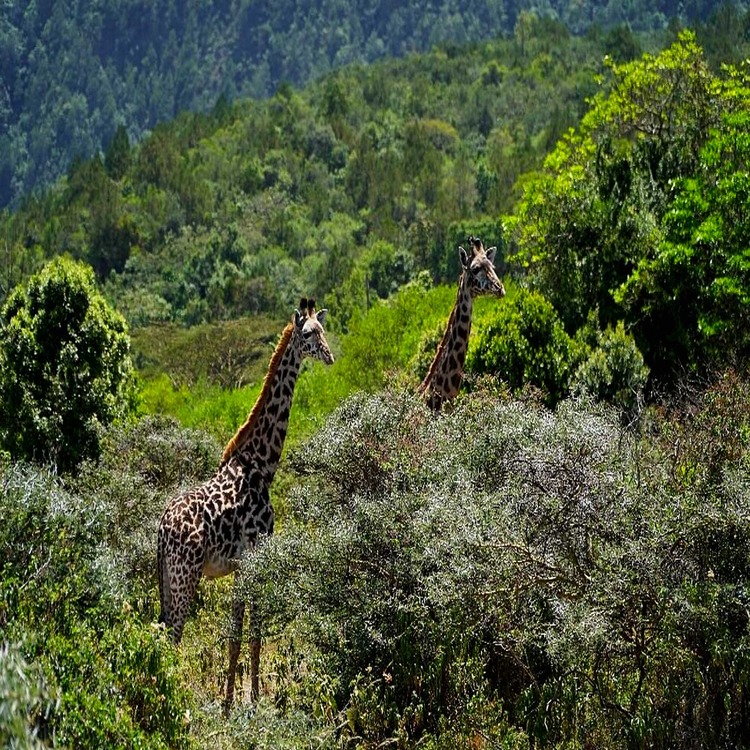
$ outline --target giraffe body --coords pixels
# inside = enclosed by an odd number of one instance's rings
[[[480,238],[468,237],[470,251],[459,246],[459,253],[462,269],[458,284],[457,299],[450,316],[446,330],[429,370],[419,389],[432,409],[440,410],[445,402],[452,400],[458,393],[463,378],[464,366],[471,326],[473,299],[480,295],[505,296],[505,289],[494,269],[495,246],[485,250]]]
[[[274,512],[269,499],[268,486],[264,484],[262,475],[257,467],[245,465],[233,456],[209,481],[174,498],[164,512],[160,523],[158,543],[159,572],[162,620],[171,631],[175,643],[180,641],[190,605],[201,577],[214,578],[225,576],[236,571],[242,556],[251,550],[259,536],[273,533]]]
[[[270,502],[269,489],[279,462],[286,434],[295,383],[304,357],[315,357],[330,365],[334,361],[322,328],[326,310],[315,312],[312,301],[303,300],[291,323],[285,328],[270,364],[261,392],[247,420],[226,447],[217,473],[201,485],[180,494],[169,502],[160,521],[157,544],[157,561],[161,607],[161,617],[176,643],[180,642],[185,622],[201,576],[213,578],[236,572],[243,557],[253,549],[259,537],[273,533],[274,512]],[[245,603],[236,593],[233,611],[233,632],[230,642],[229,670],[225,706],[227,711],[233,702],[234,674],[239,654]],[[251,659],[251,691],[257,695],[257,665],[260,643],[257,639],[253,644]]]

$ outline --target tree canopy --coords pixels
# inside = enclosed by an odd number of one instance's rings
[[[438,43],[449,47],[517,34],[523,51],[533,15],[559,21],[578,35],[593,29],[615,29],[612,46],[627,54],[634,54],[632,31],[660,30],[668,23],[706,23],[716,55],[737,54],[731,42],[741,42],[746,22],[733,5],[712,16],[719,4],[715,0],[606,2],[555,0],[466,0],[458,5],[447,0],[414,0],[408,3],[385,3],[374,0],[314,2],[310,0],[243,0],[212,2],[178,2],[171,0],[96,1],[58,0],[54,2],[3,3],[0,13],[0,206],[18,205],[28,193],[49,186],[63,174],[75,158],[89,158],[106,151],[120,128],[135,142],[159,124],[185,111],[221,111],[228,100],[248,96],[262,98],[273,94],[288,81],[298,86],[345,65],[428,51]]]
[[[527,267],[537,287],[554,303],[569,333],[579,329],[594,309],[605,326],[625,321],[650,365],[661,376],[712,362],[724,365],[746,355],[747,278],[746,210],[747,138],[745,134],[750,87],[746,68],[729,68],[720,75],[711,73],[693,34],[685,31],[672,46],[660,54],[612,67],[613,85],[594,99],[579,128],[565,136],[546,160],[543,169],[526,182],[524,194],[512,219],[515,260]]]
[[[82,459],[97,455],[101,428],[131,409],[134,390],[126,324],[120,315],[109,306],[95,286],[93,272],[82,264],[61,258],[51,262],[25,284],[16,288],[2,309],[0,331],[0,444],[16,459],[35,460],[63,471],[74,469]]]

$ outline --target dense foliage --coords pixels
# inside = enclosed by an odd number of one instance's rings
[[[25,285],[17,287],[9,297],[0,314],[0,445],[16,460],[27,459],[54,466],[63,471],[73,470],[82,459],[97,455],[100,428],[127,414],[132,405],[135,394],[127,328],[124,320],[105,300],[95,284],[93,271],[83,264],[60,258],[49,263]]]
[[[191,736],[204,747],[376,746],[386,741],[402,747],[566,747],[595,738],[598,747],[741,747],[747,740],[748,665],[748,459],[750,412],[747,380],[730,373],[704,391],[684,391],[678,408],[651,414],[644,434],[623,429],[616,413],[566,401],[555,410],[481,389],[462,398],[450,412],[437,417],[401,388],[351,397],[329,418],[313,440],[298,443],[289,460],[294,474],[280,531],[247,565],[247,582],[268,643],[262,659],[263,699],[251,712],[241,703],[228,722],[218,712],[229,597],[216,598],[217,582],[204,586],[179,657],[153,623],[157,604],[152,542],[165,497],[211,472],[220,452],[214,443],[162,419],[108,431],[100,460],[66,483],[38,471],[5,464],[0,495],[4,555],[0,579],[0,629],[4,658],[0,663],[0,738],[28,744],[36,740],[80,747],[187,746]]]
[[[353,3],[252,0],[177,3],[173,0],[83,3],[76,0],[48,2],[6,2],[0,8],[0,206],[18,202],[32,190],[45,188],[61,176],[75,157],[89,158],[108,149],[118,131],[134,139],[185,110],[206,111],[238,96],[266,97],[285,81],[301,84],[343,65],[429,49],[438,42],[462,44],[511,34],[518,25],[526,36],[529,11],[561,20],[578,34],[595,24],[605,28],[626,24],[636,30],[660,29],[670,18],[692,23],[705,18],[718,6],[715,0],[636,2],[630,4],[523,0],[471,0],[457,5],[444,0],[392,3],[359,0]],[[721,23],[722,41],[741,27],[737,11],[732,10],[732,20]]]
[[[720,367],[747,358],[748,273],[747,246],[747,128],[750,85],[746,68],[728,69],[720,76],[712,75],[693,35],[685,31],[674,45],[657,56],[645,56],[643,60],[613,67],[612,92],[596,96],[579,129],[563,137],[538,174],[528,182],[513,221],[516,260],[527,264],[538,287],[556,307],[568,332],[575,332],[595,310],[604,325],[626,322],[652,370],[662,378],[710,364]]]
[[[168,423],[146,421],[134,428],[108,432],[103,463],[85,467],[77,479],[66,486],[49,474],[17,464],[3,466],[0,475],[0,545],[4,551],[0,565],[0,713],[0,743],[5,747],[173,748],[189,746],[189,699],[177,666],[176,654],[164,634],[151,627],[155,616],[151,603],[153,539],[165,492],[173,492],[183,481],[196,481],[216,459],[216,447],[201,436],[180,431]]]
[[[559,23],[528,18],[523,37],[447,49],[371,67],[349,67],[299,92],[285,86],[269,101],[248,101],[218,109],[212,115],[184,114],[172,123],[158,126],[138,147],[121,138],[103,159],[76,161],[58,187],[0,220],[0,234],[8,250],[0,258],[0,294],[5,294],[49,257],[65,252],[94,266],[108,296],[134,327],[164,320],[190,324],[263,312],[286,317],[289,305],[303,293],[321,298],[335,291],[337,297],[327,300],[344,330],[351,315],[427,268],[435,279],[454,282],[458,272],[456,245],[473,233],[496,245],[502,241],[499,214],[512,210],[516,177],[540,160],[557,138],[584,114],[586,97],[594,94],[603,55],[612,49],[607,34],[576,39]]]
[[[674,455],[669,442],[624,432],[615,416],[568,401],[553,414],[534,403],[499,399],[487,391],[464,398],[450,414],[434,417],[408,393],[390,392],[351,398],[334,414],[312,444],[298,447],[291,460],[300,480],[284,530],[260,549],[247,566],[249,590],[263,615],[268,636],[286,645],[274,657],[274,695],[281,714],[304,709],[330,725],[332,736],[366,746],[485,747],[573,746],[669,748],[744,746],[748,739],[748,549],[748,402],[743,383],[730,376],[700,397],[686,429],[670,422],[694,446],[718,443],[711,433],[727,419],[737,420],[729,453],[706,459],[691,452]]]
[[[743,25],[730,7],[710,20],[716,33],[705,51],[672,24],[671,47],[636,60],[648,39],[621,28],[574,38],[560,22],[518,13],[513,36],[337,72],[298,92],[285,85],[267,102],[220,103],[210,115],[182,115],[135,146],[121,127],[103,157],[78,161],[53,190],[0,217],[3,429],[13,455],[0,458],[0,744],[90,747],[332,748],[720,748],[750,746],[750,591],[748,312],[748,81],[745,66],[714,67],[743,50]],[[278,533],[246,564],[246,586],[265,637],[260,703],[241,701],[228,719],[219,711],[231,593],[228,580],[202,583],[178,652],[156,624],[155,528],[167,498],[215,470],[222,442],[245,420],[281,328],[297,297],[313,293],[330,308],[333,367],[306,366],[298,378],[285,457],[272,489]],[[464,392],[443,414],[434,415],[413,395],[440,341],[456,292],[456,247],[470,233],[496,244],[508,295],[475,304]],[[124,355],[127,329],[97,289],[134,325],[133,356],[141,377],[139,420],[125,423],[85,411],[99,396],[116,411],[130,405],[129,375],[112,391],[88,381],[98,349],[78,348],[90,333]],[[222,11],[223,4],[187,5],[185,23]],[[16,458],[54,460],[63,473],[51,475]]]

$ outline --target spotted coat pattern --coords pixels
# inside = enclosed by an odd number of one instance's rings
[[[326,311],[315,312],[313,304],[304,300],[285,329],[272,358],[260,395],[247,420],[227,446],[217,473],[201,485],[180,494],[169,502],[160,521],[157,543],[157,559],[161,606],[161,621],[165,623],[176,643],[180,643],[185,622],[201,576],[213,579],[236,571],[243,556],[252,549],[260,535],[273,533],[274,513],[269,497],[269,489],[279,462],[287,430],[295,383],[304,357],[314,357],[329,365],[334,361],[322,327]],[[245,602],[236,602],[234,617],[241,630]],[[234,687],[231,671],[232,647],[230,642],[230,665],[231,693]],[[237,639],[234,662],[239,652],[239,643]],[[226,700],[231,704],[229,685]]]
[[[459,246],[459,257],[462,269],[458,284],[457,300],[451,313],[445,333],[426,376],[420,386],[420,392],[433,410],[440,410],[444,403],[454,398],[458,393],[463,377],[465,360],[471,326],[473,301],[477,296],[488,295],[503,297],[506,291],[494,268],[495,246],[485,250],[480,238],[468,237],[469,251]]]

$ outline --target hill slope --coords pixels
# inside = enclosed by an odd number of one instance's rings
[[[0,9],[0,206],[17,203],[24,195],[57,179],[76,156],[87,158],[106,148],[120,125],[136,140],[157,123],[173,118],[182,110],[208,111],[222,95],[264,97],[275,91],[282,80],[300,84],[341,65],[426,50],[440,42],[462,43],[513,33],[521,11],[531,10],[557,18],[579,33],[593,24],[605,27],[624,23],[636,30],[664,27],[666,20],[684,13],[684,21],[700,20],[719,4],[712,0],[703,0],[679,5],[668,0],[633,2],[623,9],[620,3],[573,3],[563,0],[542,4],[527,0],[468,0],[459,4],[445,0],[421,0],[405,3],[359,0],[350,4],[331,0],[223,0],[219,2],[160,0],[97,1],[59,0],[34,3],[4,3]]]
[[[322,297],[338,289],[337,320],[366,303],[340,287],[353,274],[358,295],[386,296],[420,269],[429,269],[434,279],[454,281],[457,270],[455,245],[469,233],[482,233],[492,244],[500,240],[499,216],[512,208],[516,177],[536,165],[564,131],[578,122],[597,87],[595,76],[604,72],[602,58],[616,49],[609,36],[573,37],[559,23],[537,21],[529,26],[524,41],[498,40],[340,70],[298,92],[286,85],[271,100],[239,102],[214,109],[213,115],[187,114],[157,128],[136,148],[125,138],[102,159],[77,162],[56,188],[0,221],[0,233],[10,251],[0,258],[1,297],[46,258],[66,252],[90,263],[132,325],[164,321],[190,323],[260,312],[285,317],[300,294]],[[631,34],[628,49],[639,49]]]

